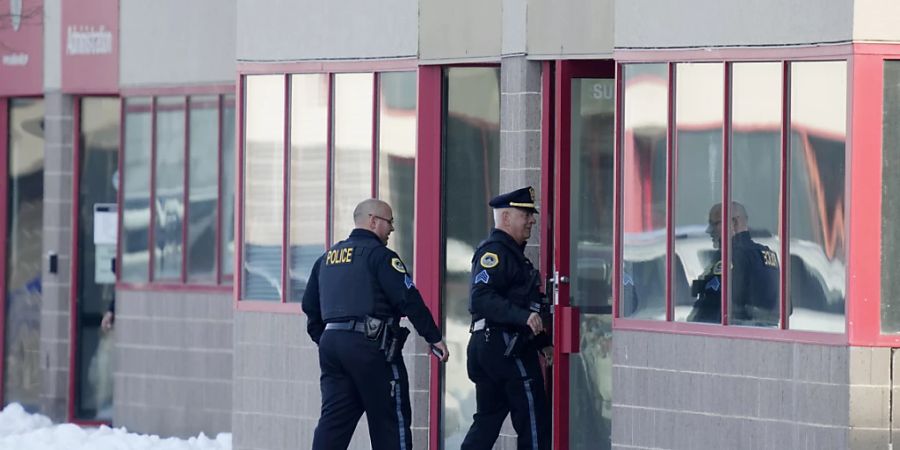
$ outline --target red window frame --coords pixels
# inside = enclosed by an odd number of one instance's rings
[[[616,51],[617,77],[621,81],[623,63],[669,63],[669,75],[667,191],[667,256],[672,248],[672,165],[674,94],[673,64],[677,62],[706,62],[723,63],[726,90],[723,153],[723,194],[728,199],[729,181],[730,91],[730,63],[770,61],[782,63],[784,70],[789,62],[847,60],[847,139],[845,187],[847,202],[846,218],[848,225],[845,313],[845,333],[833,333],[785,329],[786,324],[783,320],[779,329],[735,326],[716,326],[671,321],[672,305],[671,280],[667,279],[666,294],[667,321],[631,319],[620,317],[621,283],[614,283],[614,329],[633,330],[744,338],[789,342],[803,342],[832,345],[895,345],[900,342],[900,337],[879,337],[880,327],[879,302],[868,300],[880,298],[880,222],[881,152],[867,151],[871,147],[881,149],[881,61],[867,53],[887,54],[887,46],[897,55],[897,46],[856,44],[781,49],[735,49],[656,51]],[[615,153],[616,192],[615,197],[614,248],[615,254],[614,279],[621,280],[622,248],[622,133],[620,120],[624,108],[621,83],[617,83]],[[782,185],[786,184],[785,145],[789,98],[782,98]],[[780,301],[783,318],[785,310],[785,270],[783,267]],[[788,91],[786,77],[782,89],[783,97]],[[723,245],[723,258],[727,258],[728,243]],[[727,306],[727,295],[723,295],[723,314]],[[723,282],[723,291],[727,293],[727,273]],[[786,242],[782,238],[782,254],[786,254]],[[784,236],[787,226],[783,224],[779,232]],[[786,214],[787,203],[782,201],[782,212]],[[727,205],[724,201],[723,206],[727,215]],[[781,198],[786,192],[781,188]]]
[[[239,64],[236,82],[237,89],[236,102],[237,125],[236,130],[236,165],[235,254],[233,301],[235,310],[295,314],[302,314],[300,302],[287,302],[288,290],[283,288],[278,301],[241,298],[243,290],[244,226],[243,214],[244,208],[244,136],[245,80],[247,76],[260,75],[280,75],[284,77],[284,140],[283,144],[284,208],[282,231],[281,277],[282,287],[289,283],[287,266],[290,217],[289,211],[290,161],[290,76],[297,74],[326,74],[328,81],[327,133],[326,148],[326,245],[330,245],[334,238],[332,234],[332,201],[334,105],[333,101],[334,75],[344,73],[373,73],[372,156],[370,193],[373,197],[377,195],[378,181],[378,121],[379,107],[378,92],[381,72],[418,71],[420,93],[422,72],[416,60],[405,60],[350,62],[310,62],[277,64],[255,63]],[[419,258],[423,232],[419,224],[423,216],[421,195],[416,195],[415,249],[416,267],[427,260]],[[416,174],[417,192],[421,193],[418,186],[422,181],[419,159],[423,153],[417,151]],[[417,270],[416,282],[427,277],[426,270]],[[421,133],[417,140],[421,149]],[[425,287],[419,284],[420,291]],[[416,101],[421,104],[422,98]]]
[[[146,281],[138,282],[121,281],[121,270],[117,270],[116,279],[116,289],[142,291],[163,291],[230,292],[233,276],[223,274],[222,267],[221,241],[223,236],[221,230],[221,217],[223,210],[222,197],[223,140],[222,135],[224,99],[226,95],[235,93],[235,87],[229,84],[192,87],[150,88],[123,89],[121,97],[119,175],[119,186],[123,186],[118,192],[118,226],[121,233],[123,222],[123,209],[125,172],[124,167],[125,151],[125,100],[134,97],[145,97],[151,100],[151,117],[150,194],[150,226],[148,230],[148,243],[150,257]],[[219,195],[216,205],[216,225],[214,254],[215,274],[211,280],[193,280],[189,278],[186,253],[189,220],[183,220],[181,232],[183,243],[181,273],[177,279],[156,280],[154,275],[155,219],[156,213],[153,205],[155,196],[156,154],[156,129],[157,101],[158,97],[179,96],[184,97],[184,113],[185,131],[183,148],[184,156],[183,198],[185,219],[189,213],[190,177],[190,132],[191,96],[216,96],[218,121],[217,136],[218,191]],[[120,238],[117,244],[117,266],[122,263],[122,242]]]

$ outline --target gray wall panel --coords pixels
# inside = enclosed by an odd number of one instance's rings
[[[45,91],[61,90],[61,86],[61,15],[61,4],[62,0],[44,0],[44,15],[43,19],[44,35],[44,87]]]
[[[414,57],[417,52],[417,26],[418,6],[416,0],[388,0],[375,2],[363,0],[350,0],[337,2],[273,0],[262,1],[250,0],[237,0],[237,60],[242,61],[288,61],[303,60]]]
[[[737,2],[725,2],[718,0],[692,0],[677,2],[662,0],[633,0],[615,2],[615,48],[661,48],[800,44],[850,41],[853,31],[853,0],[836,0],[825,2],[817,0],[798,0],[787,2],[779,0],[749,0]]]
[[[891,349],[821,345],[618,330],[614,332],[613,365],[613,447],[718,449],[735,447],[737,441],[745,448],[887,448],[891,425],[889,411],[891,360]],[[672,433],[673,422],[675,430],[692,430]]]
[[[235,78],[235,0],[161,0],[149,2],[138,0],[121,0],[120,5],[120,83],[123,87],[217,83],[233,83]]]
[[[498,60],[501,53],[502,25],[503,21],[501,0],[460,0],[456,1],[430,0],[421,0],[419,15],[419,43],[420,59],[425,61],[482,60]],[[510,15],[511,21],[516,15]]]
[[[286,450],[300,448],[310,448],[320,411],[321,399],[319,380],[318,349],[306,333],[306,319],[304,315],[251,312],[235,312],[234,367],[233,445],[235,450],[252,449]],[[412,410],[411,426],[415,448],[424,448],[428,438],[429,406],[428,384],[430,379],[430,353],[425,341],[413,333],[404,350],[404,356],[409,375]],[[366,420],[364,415],[360,421],[350,445],[350,449],[361,450],[370,448]]]
[[[114,403],[115,411],[114,425],[127,427],[130,431],[180,437],[196,436],[200,431],[209,436],[231,431],[233,359],[233,327],[231,294],[227,293],[201,293],[129,291],[118,290],[117,295],[115,332],[116,358]]]
[[[612,55],[614,32],[614,0],[575,0],[562,2],[551,0],[530,0],[528,6],[528,53],[530,58],[580,58],[589,57],[608,58]]]
[[[853,27],[853,39],[857,41],[890,41],[895,42],[900,41],[900,29],[897,25],[897,21],[900,16],[900,3],[892,0],[858,0],[854,2]]]

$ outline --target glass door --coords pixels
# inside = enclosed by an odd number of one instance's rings
[[[612,382],[612,300],[613,222],[615,81],[613,61],[563,61],[557,64],[555,94],[555,170],[553,186],[554,205],[552,283],[556,313],[554,319],[555,363],[554,374],[554,449],[610,449]]]
[[[78,222],[75,228],[77,248],[75,274],[72,287],[75,300],[75,375],[73,420],[108,422],[113,418],[113,330],[101,330],[101,320],[114,298],[115,287],[114,260],[118,235],[117,230],[118,151],[119,147],[120,99],[115,97],[85,97],[80,100],[78,117],[79,139],[76,155],[78,196],[75,204]]]

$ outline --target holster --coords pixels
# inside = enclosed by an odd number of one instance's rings
[[[408,328],[397,326],[385,327],[381,348],[385,355],[386,362],[391,363],[395,362],[401,357],[403,347],[410,333]]]
[[[504,357],[509,358],[515,358],[523,354],[524,350],[528,347],[530,339],[534,336],[529,332],[515,332],[511,333],[511,337],[507,343],[504,353]]]
[[[384,336],[384,330],[387,328],[384,320],[376,317],[366,316],[364,323],[365,329],[364,333],[367,339],[374,341],[378,340]]]

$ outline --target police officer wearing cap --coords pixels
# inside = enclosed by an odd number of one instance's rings
[[[528,187],[494,197],[489,204],[494,210],[495,227],[488,238],[479,245],[472,260],[472,280],[469,310],[473,319],[467,353],[467,372],[476,389],[476,410],[474,421],[461,446],[462,450],[487,450],[493,447],[506,416],[511,414],[514,427],[518,435],[517,449],[550,450],[550,413],[538,356],[538,350],[551,354],[550,339],[544,328],[550,324],[544,322],[539,311],[541,300],[539,273],[523,252],[535,221],[536,208],[533,189]]]
[[[389,235],[394,230],[392,208],[382,200],[370,199],[360,203],[354,211],[355,228],[347,239],[336,244],[314,263],[302,301],[302,308],[308,319],[307,332],[319,348],[320,378],[322,398],[321,415],[315,431],[312,449],[317,450],[346,449],[362,413],[366,412],[372,448],[376,450],[413,449],[410,429],[411,413],[408,378],[401,352],[404,340],[409,331],[398,324],[402,316],[407,316],[418,333],[432,345],[433,352],[443,363],[450,356],[441,334],[406,268],[396,253],[386,247]]]
[[[730,314],[732,322],[748,325],[765,326],[777,326],[779,315],[777,308],[779,295],[779,266],[777,254],[768,247],[751,240],[748,215],[744,206],[738,202],[732,202],[730,210],[731,224],[729,228],[731,235],[731,269],[730,288],[732,301]],[[719,203],[712,206],[709,212],[709,224],[706,231],[711,237],[716,254],[715,260],[692,284],[691,294],[697,299],[686,320],[696,322],[721,323],[721,277],[722,271],[721,252],[721,231],[722,205]]]

